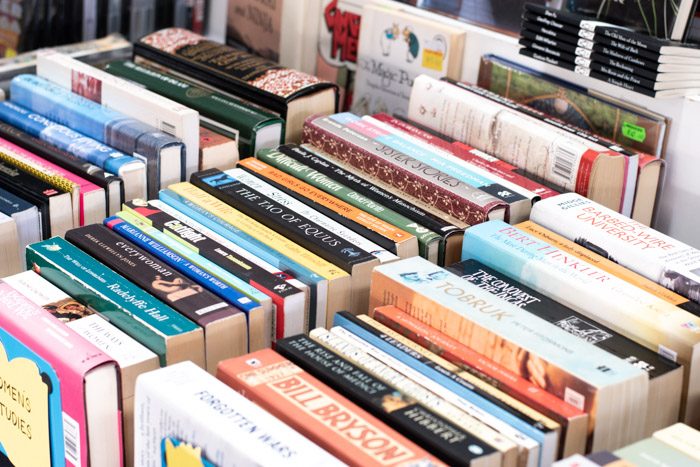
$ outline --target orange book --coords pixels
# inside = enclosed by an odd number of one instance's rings
[[[495,387],[560,423],[565,429],[560,455],[564,457],[585,451],[588,422],[588,414],[576,408],[517,374],[434,328],[414,318],[393,305],[385,305],[374,309],[371,314],[374,319],[452,363],[484,380]]]
[[[328,451],[341,460],[351,465],[364,466],[378,465],[391,466],[425,463],[432,465],[444,465],[443,463],[367,412],[361,409],[329,387],[271,349],[266,349],[243,356],[222,361],[218,367],[217,377],[225,383]]]

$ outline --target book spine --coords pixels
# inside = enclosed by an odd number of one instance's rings
[[[49,202],[51,197],[61,194],[57,190],[42,180],[36,178],[22,169],[6,163],[0,159],[0,179],[3,183],[3,186],[14,194],[36,205],[41,214],[40,217],[43,238],[51,237],[52,233]]]
[[[405,167],[392,158],[405,159],[404,155],[383,145],[375,145],[371,139],[331,121],[326,116],[312,120],[306,120],[304,127],[304,141],[336,156],[341,160],[379,179],[400,190],[425,202],[450,215],[471,225],[486,221],[489,213],[468,198],[461,195],[453,188],[466,188],[455,179],[448,175],[422,164],[417,168]]]
[[[388,251],[382,246],[373,242],[374,238],[368,238],[364,235],[364,230],[355,231],[356,225],[350,222],[343,222],[346,218],[329,212],[330,216],[325,213],[329,211],[325,206],[317,207],[306,202],[307,198],[300,196],[301,200],[283,188],[284,184],[280,185],[273,183],[269,183],[252,171],[245,171],[245,167],[250,166],[245,162],[251,162],[253,166],[258,167],[264,166],[270,169],[275,170],[258,160],[250,158],[241,162],[240,167],[226,172],[234,177],[249,188],[285,205],[300,215],[305,217],[334,234],[378,259],[381,264],[399,259],[396,255]],[[387,241],[381,242],[391,249],[395,244]],[[295,183],[296,179],[288,177],[290,183]],[[370,230],[371,235],[376,233]],[[409,238],[408,233],[404,237]],[[382,236],[381,240],[385,240]]]
[[[316,200],[324,206],[336,207],[348,217],[392,242],[394,250],[398,250],[397,245],[412,241],[411,237],[416,236],[419,255],[428,258],[430,245],[441,240],[440,236],[401,214],[388,208],[372,199],[315,170],[277,150],[264,150],[258,152],[258,161],[244,161],[243,166],[259,173],[263,173],[280,180],[283,186],[290,186],[297,191],[309,192],[312,199]]]
[[[513,396],[553,418],[564,419],[574,416],[581,416],[583,412],[528,380],[435,329],[410,316],[393,306],[383,306],[374,309],[372,316],[375,320],[437,354],[441,357]]]
[[[460,230],[459,228],[442,220],[399,197],[348,171],[330,161],[325,155],[318,154],[309,149],[294,145],[284,145],[279,147],[278,151],[297,162],[306,165],[316,173],[322,174],[375,201],[404,216],[410,221],[417,224],[416,228],[422,227],[440,235],[446,235]],[[283,159],[276,158],[273,165],[280,169],[286,171],[285,167],[290,165],[290,170],[295,169],[291,162],[282,164]],[[278,159],[280,163],[276,166]],[[296,175],[296,171],[292,174]]]
[[[351,273],[354,265],[371,259],[370,254],[355,247],[347,241],[323,228],[316,223],[298,214],[293,210],[254,190],[249,189],[241,182],[227,173],[216,170],[210,170],[195,174],[191,180],[194,185],[227,203],[238,208],[243,213],[316,254],[327,261],[337,265],[347,273]]]
[[[456,142],[451,143],[441,138],[400,119],[384,114],[377,114],[372,117],[383,122],[454,155],[470,164],[477,166],[517,185],[531,192],[544,199],[558,194],[557,192],[516,172],[517,168],[465,144]]]
[[[131,279],[134,283],[199,325],[204,326],[220,318],[229,316],[239,312],[230,305],[203,289],[143,250],[102,225],[95,224],[67,232],[66,239],[120,274]]]
[[[299,336],[278,341],[276,351],[317,378],[325,382],[364,409],[396,429],[408,438],[431,451],[442,460],[452,465],[456,465],[471,461],[483,455],[494,452],[491,447],[439,415],[434,414],[421,404],[414,402],[408,397],[342,357],[325,349],[305,336]],[[393,410],[386,406],[389,400],[395,401],[400,408]]]
[[[249,219],[223,202],[191,185],[181,187],[171,186],[181,192],[168,189],[160,191],[160,200],[183,213],[212,228],[215,232],[283,270],[290,270],[300,279],[310,285],[311,299],[309,313],[309,323],[316,323],[325,312],[325,291],[327,287],[326,278],[312,269],[318,261],[311,253],[277,235],[273,231],[265,230],[262,225],[249,221],[251,229],[242,230],[239,226],[245,228],[249,225],[238,223]],[[329,269],[337,278],[343,273],[339,270]],[[296,260],[291,259],[288,255],[292,255]],[[255,232],[261,234],[256,237]],[[279,250],[274,246],[280,246]]]

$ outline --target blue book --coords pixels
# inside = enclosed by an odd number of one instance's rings
[[[37,76],[24,74],[16,77],[11,81],[10,90],[12,102],[16,103],[59,123],[67,126],[109,146],[142,159],[146,163],[147,171],[148,197],[156,197],[160,187],[183,180],[185,175],[185,147],[182,141],[135,119],[110,109]]]
[[[0,395],[0,402],[3,408],[2,419],[7,425],[0,440],[0,465],[17,465],[30,459],[38,465],[66,466],[64,443],[60,381],[54,369],[48,362],[6,331],[0,327],[0,373],[3,385]],[[10,416],[18,421],[11,426],[9,420]]]
[[[107,172],[120,176],[123,180],[126,199],[146,197],[146,169],[143,161],[123,153],[94,139],[84,135],[14,103],[4,100],[0,105],[0,120],[75,156],[99,167]]]
[[[321,318],[319,310],[324,309],[327,301],[327,281],[319,275],[278,252],[203,208],[169,189],[164,189],[159,194],[160,200],[215,232],[233,243],[237,244],[244,248],[268,263],[284,271],[288,271],[297,279],[309,286],[310,296],[309,319],[305,326],[312,329],[320,325],[325,325],[325,317]]]
[[[334,320],[334,325],[345,329],[366,342],[409,366],[431,380],[472,404],[506,423],[528,437],[540,444],[539,466],[551,465],[556,458],[558,447],[559,432],[552,430],[548,430],[535,421],[526,419],[515,414],[514,410],[503,403],[482,392],[467,381],[399,343],[363,322],[347,312],[336,313]]]

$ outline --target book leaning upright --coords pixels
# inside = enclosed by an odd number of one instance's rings
[[[183,362],[139,376],[136,385],[136,412],[135,427],[136,439],[134,464],[140,466],[160,466],[162,462],[161,445],[165,437],[173,436],[202,450],[202,455],[217,466],[230,467],[237,465],[286,466],[305,466],[310,465],[339,466],[343,464],[306,438],[191,362]]]
[[[628,268],[695,302],[700,303],[700,250],[686,244],[611,210],[575,193],[565,193],[552,198],[533,208],[531,220]]]
[[[186,146],[185,175],[188,179],[190,174],[198,169],[199,133],[199,116],[198,112],[131,82],[79,61],[67,55],[51,51],[47,51],[38,55],[37,66],[37,75],[97,103],[152,126],[167,134],[181,139]]]
[[[616,357],[612,357],[603,351],[509,303],[496,297],[463,279],[421,258],[415,257],[375,268],[372,279],[370,309],[389,304],[396,306],[415,318],[462,342],[481,354],[488,354],[488,348],[495,344],[524,356],[521,363],[537,375],[561,382],[564,401],[590,412],[589,445],[591,450],[613,449],[641,438],[644,425],[644,413],[648,395],[648,376],[641,370]],[[541,363],[543,375],[536,372]]]

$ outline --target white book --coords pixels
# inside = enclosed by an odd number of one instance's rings
[[[22,270],[24,263],[20,258],[18,244],[19,246],[19,240],[16,223],[13,218],[0,212],[0,277],[10,274],[16,273]]]
[[[418,75],[425,74],[437,78],[445,76],[455,79],[460,78],[466,34],[465,30],[394,7],[366,4],[363,9],[360,29],[354,90],[353,95],[353,112],[361,115],[382,112],[403,116],[407,115],[413,81]]]
[[[571,240],[588,247],[594,246],[597,253],[605,255],[617,263],[695,302],[700,304],[700,250],[679,241],[575,193],[566,193],[548,199],[536,204],[532,209],[531,220]]]
[[[48,51],[40,53],[37,60],[37,75],[109,108],[141,121],[183,141],[186,149],[185,173],[181,175],[182,180],[189,179],[190,174],[198,170],[199,152],[199,116],[198,112],[126,80],[115,76],[63,54]]]
[[[201,449],[202,456],[218,467],[249,466],[337,466],[344,465],[324,450],[294,430],[205,371],[188,361],[169,366],[140,376],[136,384],[136,411],[135,424],[136,440],[134,464],[140,467],[159,467],[163,465],[161,445],[168,436]]]

